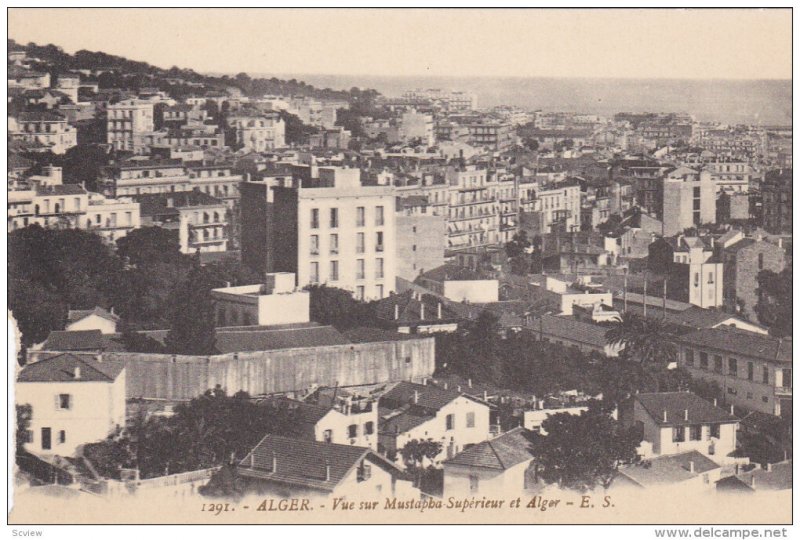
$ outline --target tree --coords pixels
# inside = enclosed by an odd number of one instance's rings
[[[280,117],[285,123],[285,140],[287,144],[307,144],[311,134],[319,133],[319,129],[310,125],[304,124],[299,117],[283,110],[278,113]]]
[[[551,415],[542,423],[542,428],[548,435],[538,437],[532,448],[538,477],[548,483],[557,483],[560,487],[584,492],[589,491],[598,486],[609,487],[620,465],[637,462],[638,458],[636,450],[640,441],[633,429],[624,429],[606,413],[602,412],[597,405],[593,405],[587,410],[578,415],[562,413]]]
[[[377,322],[369,305],[354,299],[351,293],[342,289],[320,285],[310,285],[305,288],[310,294],[310,317],[313,321],[326,325],[331,325],[339,329],[346,329],[361,326],[376,326]]]
[[[757,277],[758,283],[758,301],[755,307],[759,322],[768,326],[771,334],[777,337],[791,336],[793,319],[792,310],[792,271],[788,268],[779,273],[768,270],[760,271]]]
[[[216,315],[211,294],[212,287],[208,273],[198,264],[194,264],[189,272],[184,282],[180,284],[171,296],[169,312],[168,316],[170,325],[169,331],[165,339],[165,345],[168,351],[173,354],[196,355],[207,355],[216,353],[215,338]]]
[[[424,440],[412,439],[399,451],[407,467],[415,471],[417,480],[415,484],[419,485],[422,480],[422,476],[424,471],[424,463],[425,459],[432,460],[442,452],[442,443],[430,439]]]
[[[117,240],[117,254],[131,265],[151,264],[157,262],[173,263],[185,257],[180,251],[179,240],[175,232],[159,227],[143,227],[131,231],[125,236]]]
[[[24,445],[28,440],[28,431],[29,431],[32,418],[32,408],[30,404],[21,404],[16,406],[16,427],[15,440],[16,456],[25,453]]]
[[[511,273],[519,275],[527,275],[531,267],[531,258],[527,251],[531,248],[531,244],[527,237],[527,233],[524,229],[514,235],[511,241],[505,245],[506,255],[508,256],[511,267]]]
[[[676,350],[674,342],[674,336],[665,322],[660,319],[640,316],[631,312],[626,312],[606,333],[607,344],[624,348],[624,354],[629,358],[637,360],[646,365],[665,366],[676,359]]]

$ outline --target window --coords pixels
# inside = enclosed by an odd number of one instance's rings
[[[363,286],[357,286],[356,289],[356,298],[359,300],[364,300],[365,294],[365,287]]]
[[[703,369],[708,369],[708,354],[704,352],[700,352],[699,354],[700,358],[700,367]]]
[[[736,389],[732,387],[728,387],[727,391],[728,391],[729,394],[735,395],[737,394],[737,390]]]
[[[782,388],[792,388],[792,369],[782,369]]]
[[[57,409],[63,410],[67,410],[71,409],[72,402],[70,394],[58,394],[56,404]]]
[[[383,252],[384,250],[383,239],[383,232],[379,231],[377,232],[376,233],[376,239],[375,248],[376,252]]]
[[[330,228],[337,228],[339,220],[338,219],[338,209],[336,208],[331,208],[330,211]]]
[[[470,493],[474,493],[478,492],[479,486],[479,478],[475,475],[470,475],[469,478],[469,485]]]
[[[733,376],[737,376],[738,369],[737,360],[736,358],[729,358],[729,364],[728,371],[729,369],[729,374]]]
[[[332,430],[328,429],[323,431],[323,439],[325,443],[331,443],[332,441]]]
[[[762,402],[767,403],[769,402],[769,398],[766,396],[762,396]]]
[[[753,393],[751,392],[747,392],[746,396],[748,400],[752,400],[753,398]]]
[[[376,288],[376,297],[379,298],[383,298],[384,294],[384,290],[383,285],[377,285]]]
[[[310,238],[310,254],[313,255],[318,255],[319,253],[319,236],[317,235],[311,235]]]
[[[339,268],[338,261],[334,260],[330,262],[330,275],[329,280],[332,281],[338,281],[339,277]]]
[[[769,384],[769,368],[768,366],[764,366],[762,372],[762,380],[763,384]]]
[[[374,433],[374,423],[371,421],[364,424],[364,432],[366,435],[370,435]]]
[[[358,435],[358,425],[356,424],[352,424],[348,426],[348,437],[351,438],[356,438]]]
[[[720,437],[720,425],[718,424],[713,424],[709,426],[710,428],[710,437],[719,439]]]
[[[751,381],[754,379],[754,366],[753,362],[748,362],[747,365],[747,379]]]
[[[363,259],[357,259],[356,263],[356,279],[364,279],[365,277],[365,260]]]
[[[690,440],[697,441],[701,440],[702,436],[702,425],[691,425],[689,430],[690,432]]]
[[[66,434],[65,430],[60,430],[59,433],[59,442],[60,444],[64,444],[66,441]]]
[[[700,274],[699,272],[695,272],[694,275],[694,286],[697,287],[699,286],[700,282]]]
[[[683,442],[685,441],[685,437],[684,428],[681,426],[677,427],[673,427],[673,436],[672,438],[673,442]]]
[[[375,277],[379,279],[383,278],[384,276],[384,259],[382,258],[377,258],[376,261]]]
[[[406,365],[410,365],[412,361],[412,358],[410,356],[406,356],[405,359],[405,363]]]
[[[446,430],[453,430],[454,428],[454,414],[448,414],[446,417]]]
[[[309,281],[312,283],[319,283],[319,262],[310,262],[310,270]]]
[[[467,428],[473,428],[475,425],[475,413],[473,412],[468,412],[466,416],[466,422]]]
[[[356,226],[361,227],[365,226],[365,208],[363,207],[357,207],[356,212]]]
[[[313,208],[315,209],[311,209],[311,223],[310,225],[312,229],[318,229],[319,227],[319,209]]]
[[[364,253],[365,251],[365,234],[363,233],[357,233],[356,240],[356,253]]]
[[[713,271],[709,271],[708,276],[708,284],[713,284],[714,282],[714,273]]]
[[[375,209],[375,225],[378,226],[383,226],[384,224],[384,207],[382,206],[377,206]]]
[[[719,373],[721,374],[723,370],[723,362],[722,357],[718,355],[714,355],[713,360],[714,358],[714,372]]]
[[[331,254],[338,254],[339,251],[338,234],[332,234],[330,235],[329,244],[329,250]]]
[[[371,478],[371,467],[369,464],[362,462],[357,471],[357,481],[365,481]]]
[[[694,367],[694,351],[691,349],[686,349],[685,352],[685,365],[689,366]]]

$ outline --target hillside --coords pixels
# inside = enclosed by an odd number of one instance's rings
[[[263,95],[267,94],[305,96],[323,100],[333,100],[350,101],[354,95],[361,96],[368,94],[375,98],[379,93],[374,90],[336,90],[329,88],[318,88],[302,81],[273,78],[251,78],[244,72],[233,77],[204,75],[193,70],[174,66],[168,69],[110,54],[85,50],[78,51],[74,54],[68,54],[59,47],[51,44],[42,46],[32,43],[24,45],[8,39],[8,50],[21,49],[30,57],[41,60],[40,64],[33,64],[37,69],[49,72],[54,76],[74,70],[90,70],[96,74],[86,78],[98,83],[101,88],[124,88],[135,89],[153,87],[169,92],[175,98],[216,90],[220,91],[230,87],[236,87],[246,95]]]

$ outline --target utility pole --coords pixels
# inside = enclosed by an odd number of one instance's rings
[[[665,274],[663,281],[663,297],[662,301],[663,311],[663,320],[666,320],[666,312],[667,290],[667,279]]]
[[[647,313],[647,292],[648,276],[648,272],[646,269],[644,283],[643,305],[643,314],[646,319]]]
[[[624,307],[623,311],[627,313],[627,284],[628,272],[628,268],[625,268],[624,274],[623,295],[623,303]]]

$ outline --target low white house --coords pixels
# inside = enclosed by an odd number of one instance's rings
[[[720,480],[722,469],[717,463],[701,453],[694,450],[642,460],[638,463],[624,466],[620,468],[610,487],[615,490],[622,489],[638,489],[657,490],[661,492],[671,492],[683,497],[694,494],[706,493],[716,489],[716,483]]]
[[[632,415],[634,424],[640,428],[643,438],[642,451],[643,457],[671,455],[694,450],[720,463],[725,462],[727,455],[736,449],[736,437],[739,419],[726,411],[690,392],[637,393],[633,398],[633,408]]]
[[[106,362],[93,355],[78,355],[65,353],[24,366],[17,376],[16,401],[18,405],[31,405],[32,417],[28,430],[25,448],[32,453],[71,456],[80,445],[101,440],[117,428],[125,425],[126,412],[125,389],[125,372],[122,364]]]
[[[508,496],[521,493],[528,487],[529,476],[527,472],[533,460],[531,436],[531,432],[519,427],[494,438],[469,447],[453,457],[443,462],[444,474],[443,497],[494,494]]]
[[[295,289],[295,273],[267,273],[265,283],[214,289],[211,294],[215,302],[218,326],[244,326],[259,325],[263,326],[309,322],[309,292]]]
[[[100,330],[102,334],[115,334],[117,330],[117,324],[120,320],[117,315],[100,307],[95,307],[94,309],[88,310],[69,310],[65,330],[70,331]]]
[[[431,385],[423,385],[404,381],[399,383],[381,397],[379,401],[379,441],[382,451],[387,453],[394,452],[400,453],[407,443],[413,440],[425,441],[430,440],[441,443],[443,451],[430,462],[437,464],[443,460],[454,456],[469,446],[490,439],[490,409],[489,405],[477,399],[453,390],[447,390]]]

